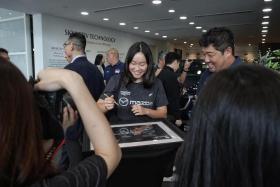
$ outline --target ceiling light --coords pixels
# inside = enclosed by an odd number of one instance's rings
[[[264,41],[267,39],[263,38],[261,39]]]
[[[125,26],[127,24],[124,22],[120,22],[119,25],[121,26]]]
[[[152,3],[156,5],[158,5],[162,3],[162,1],[160,0],[153,0]]]
[[[251,46],[250,42],[248,45],[249,46]]]
[[[188,42],[184,41],[184,45],[185,44]]]
[[[140,28],[136,26],[132,28],[136,30]]]
[[[271,2],[273,0],[264,0],[264,2]]]
[[[262,30],[261,32],[263,33],[267,33],[269,31],[267,30]]]
[[[263,16],[263,19],[267,19],[271,17],[269,16]]]
[[[267,26],[263,26],[262,29],[268,29],[268,27]]]
[[[266,35],[262,35],[262,37],[266,37]]]
[[[151,30],[146,30],[143,32],[149,33],[150,31]]]
[[[263,40],[262,44],[266,43],[264,42]]]
[[[89,13],[85,11],[81,12],[82,15],[89,15]]]
[[[262,25],[268,25],[270,23],[268,22],[262,22]]]
[[[178,38],[174,38],[175,42],[177,39]]]
[[[270,8],[265,8],[261,11],[265,12],[269,12],[273,10]]]
[[[206,33],[208,31],[204,29],[204,30],[201,31],[204,33]]]
[[[196,23],[192,22],[189,22],[190,25],[194,25]]]
[[[109,21],[109,18],[103,18],[104,21]]]
[[[195,44],[192,43],[189,45],[193,46]]]
[[[169,9],[168,12],[170,13],[174,13],[176,11],[173,9]]]
[[[12,13],[10,12],[7,14],[12,15]]]
[[[155,35],[159,35],[159,33],[155,33]]]
[[[199,26],[194,27],[197,29],[203,29],[201,28],[203,27]]]
[[[186,20],[188,18],[185,16],[180,16],[179,19],[182,20]]]
[[[167,36],[165,35],[163,35],[162,38],[167,38]]]

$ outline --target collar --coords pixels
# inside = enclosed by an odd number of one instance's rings
[[[82,57],[86,57],[86,55],[78,55],[74,57],[70,63],[72,63],[78,58]]]

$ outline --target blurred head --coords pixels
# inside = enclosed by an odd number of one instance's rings
[[[9,58],[8,51],[6,49],[2,48],[0,48],[0,57],[4,58],[5,59],[7,60],[5,61],[10,61],[10,56]]]
[[[77,55],[81,54],[85,54],[86,40],[85,36],[83,34],[75,32],[70,34],[68,40],[63,44],[65,55],[67,57],[65,57],[68,62],[72,62],[70,61]]]
[[[103,63],[103,55],[101,54],[97,54],[95,59],[95,63],[93,64],[98,65],[102,65]]]
[[[153,83],[155,77],[154,72],[154,65],[152,55],[152,53],[149,47],[146,43],[142,42],[137,42],[130,47],[127,54],[125,62],[125,67],[124,71],[127,83],[134,82],[142,82],[144,83],[144,87],[150,87]]]
[[[157,63],[158,68],[162,69],[165,65],[165,57],[166,53],[162,51],[159,53],[158,60],[158,65]]]
[[[226,186],[235,187],[260,186],[267,187],[279,185],[280,159],[280,99],[279,95],[280,91],[280,75],[270,70],[260,66],[254,65],[242,65],[237,67],[224,70],[212,76],[203,89],[197,101],[191,122],[192,127],[191,131],[185,140],[183,153],[177,166],[180,174],[178,186],[188,186],[192,187],[205,186]]]
[[[42,146],[42,134],[40,116],[37,107],[35,106],[32,87],[28,84],[26,79],[17,67],[11,63],[2,63],[2,59],[0,58],[0,102],[0,146],[2,150],[0,153],[0,183],[11,184],[12,186],[16,186],[16,184],[27,184],[33,182],[46,175],[47,166],[48,162],[44,158],[44,152]]]
[[[119,53],[117,49],[116,48],[112,48],[108,50],[106,55],[107,61],[109,64],[113,66],[113,65],[117,64],[117,63],[119,60]]]
[[[165,59],[165,65],[170,67],[175,71],[177,71],[179,69],[180,61],[181,60],[179,55],[177,53],[173,52],[170,52],[166,54]]]
[[[234,56],[234,38],[233,34],[229,29],[222,27],[218,28],[216,27],[211,29],[206,32],[208,33],[203,34],[199,42],[200,46],[202,47],[202,51],[205,58],[205,62],[208,66],[209,67],[209,71],[213,72],[217,72],[221,70],[225,69],[230,66],[233,62]]]

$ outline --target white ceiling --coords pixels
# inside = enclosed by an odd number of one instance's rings
[[[280,16],[280,0],[272,0],[272,2],[264,2],[264,0],[162,0],[162,4],[156,6],[151,3],[152,0],[59,0],[0,0],[1,7],[7,9],[29,13],[29,14],[40,13],[47,14],[79,21],[108,28],[115,29],[140,35],[156,39],[165,40],[171,40],[173,42],[182,43],[183,41],[196,42],[201,35],[203,31],[195,29],[195,26],[202,26],[204,30],[217,26],[225,26],[229,28],[234,32],[237,44],[247,44],[258,45],[261,41],[261,25],[263,13],[262,8],[269,7],[273,9],[270,14],[268,34],[267,33],[266,42],[280,42],[280,26],[277,20]],[[81,16],[80,11],[89,11],[89,16]],[[168,13],[169,8],[174,8],[176,12],[172,14]],[[183,21],[178,18],[183,15],[187,16],[187,20]],[[127,26],[119,26],[118,22],[125,22]],[[190,26],[189,21],[194,21],[196,25]],[[106,22],[101,19],[105,17],[111,19]],[[167,35],[168,39],[163,39],[161,35]],[[133,29],[134,26],[139,26],[138,30]],[[150,30],[150,33],[145,33],[144,30]],[[153,34],[159,32],[159,37]],[[172,40],[176,37],[177,41]]]

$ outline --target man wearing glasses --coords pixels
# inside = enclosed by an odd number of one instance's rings
[[[71,33],[67,41],[63,45],[65,54],[65,58],[69,63],[65,68],[76,72],[80,74],[94,99],[97,100],[103,91],[105,86],[102,75],[96,66],[90,62],[88,60],[85,53],[86,39],[84,35],[80,33]],[[73,140],[77,140],[81,139],[83,131],[83,125],[81,120],[78,120],[77,124],[69,128],[66,133],[66,138]],[[89,143],[83,143],[84,148],[82,149],[87,150]],[[84,141],[88,141],[85,138]]]
[[[208,65],[208,68],[201,76],[198,87],[198,94],[205,83],[206,83],[208,78],[214,73],[234,66],[242,64],[242,62],[240,58],[234,56],[234,37],[232,32],[228,29],[224,27],[219,27],[221,28],[214,28],[210,29],[207,33],[203,34],[201,39],[200,39],[199,43],[202,48],[205,63]]]

